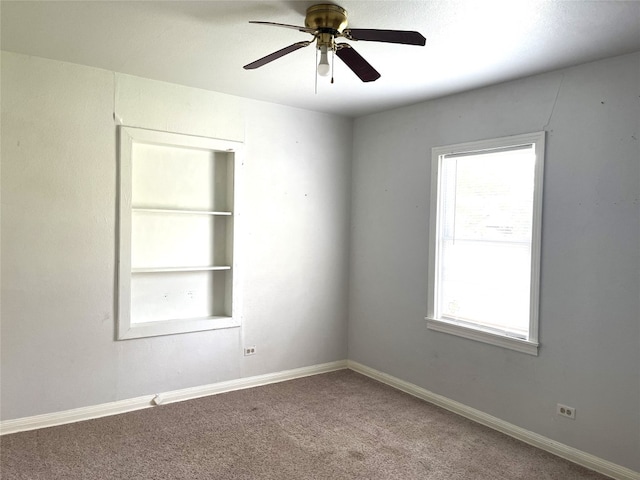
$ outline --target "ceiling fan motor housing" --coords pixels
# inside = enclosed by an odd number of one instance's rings
[[[326,34],[331,32],[330,31],[342,32],[346,27],[348,23],[346,10],[338,5],[330,4],[320,4],[312,6],[307,9],[305,21],[305,26],[308,28],[312,28],[324,33],[323,30],[327,30]]]

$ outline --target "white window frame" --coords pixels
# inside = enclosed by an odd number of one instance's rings
[[[118,131],[119,153],[118,178],[118,218],[117,283],[117,326],[116,339],[121,340],[235,327],[241,326],[241,295],[240,252],[238,239],[240,230],[239,197],[243,144],[239,142],[124,126],[119,126]],[[231,184],[232,193],[229,200],[233,212],[202,212],[213,215],[221,215],[231,220],[230,235],[229,239],[232,259],[230,264],[221,267],[213,266],[206,270],[227,270],[231,274],[230,315],[189,318],[176,318],[162,321],[144,322],[133,322],[131,316],[131,279],[136,269],[132,269],[132,204],[132,181],[133,149],[134,143],[222,152],[229,154],[233,168]],[[158,271],[179,270],[188,271],[188,268],[178,269],[158,269]]]
[[[539,347],[538,336],[540,271],[542,205],[545,143],[545,131],[437,147],[432,148],[429,236],[429,257],[427,311],[427,327],[432,330],[446,333],[518,351],[537,356]],[[532,225],[529,331],[527,339],[521,339],[477,326],[462,325],[453,320],[442,318],[436,310],[437,286],[436,282],[437,274],[438,248],[440,233],[439,221],[442,206],[439,200],[441,178],[440,174],[442,159],[447,155],[481,152],[520,146],[533,144],[536,157],[534,177],[534,191]]]

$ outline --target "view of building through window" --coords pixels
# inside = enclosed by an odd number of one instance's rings
[[[529,330],[532,228],[534,197],[535,155],[533,144],[494,151],[447,155],[441,159],[439,259],[437,273],[437,310],[442,318],[479,325],[521,338],[526,338]]]

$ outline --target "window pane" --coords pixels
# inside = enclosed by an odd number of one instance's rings
[[[526,338],[529,324],[532,222],[535,156],[533,148],[441,158],[441,195],[438,288],[438,311],[440,316],[511,332]]]

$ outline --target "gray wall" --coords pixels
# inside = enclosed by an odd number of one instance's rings
[[[352,120],[132,77],[102,70],[4,52],[2,58],[2,376],[1,419],[7,420],[250,376],[346,359],[346,351],[350,165]],[[243,328],[239,328],[114,342],[114,280],[116,224],[116,143],[114,113],[124,124],[245,142],[241,203],[246,226],[240,253],[243,266]],[[257,346],[258,353],[250,358],[242,356],[242,342]]]
[[[635,470],[640,470],[640,75],[640,53],[592,63],[357,119],[355,124],[352,200],[352,245],[350,291],[349,358],[558,441]],[[548,130],[544,192],[540,321],[540,351],[537,357],[428,330],[423,318],[426,314],[429,179],[430,148],[441,145],[543,130]],[[555,416],[556,402],[577,408],[576,421]]]

